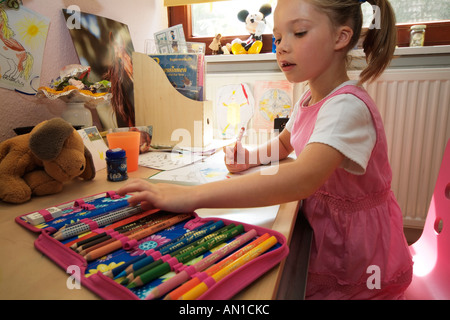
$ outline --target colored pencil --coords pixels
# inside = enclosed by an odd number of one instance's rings
[[[181,271],[171,278],[162,283],[152,290],[146,298],[146,300],[151,300],[159,298],[185,282],[189,279],[191,274],[203,271],[214,263],[221,259],[246,243],[255,237],[258,233],[253,229],[239,237],[235,240],[224,247],[212,253],[194,265],[187,268],[190,268],[189,272],[185,269]]]
[[[189,233],[179,237],[178,241],[172,241],[159,249],[158,250],[160,254],[157,256],[162,256],[168,254],[170,254],[183,247],[220,229],[224,226],[224,222],[219,220],[200,229]],[[138,270],[155,261],[155,256],[149,255],[138,261],[130,265],[119,274],[118,273],[117,277],[118,278],[125,276]]]
[[[165,226],[168,220],[174,219],[175,223],[177,223],[185,219],[178,220],[179,218],[177,214],[172,214],[164,217],[160,217],[156,220],[150,222],[135,229],[127,231],[118,238],[117,237],[113,237],[103,242],[85,250],[78,252],[82,255],[88,258],[91,252],[97,252],[97,250],[106,250],[107,248],[111,249],[115,247],[118,248],[111,251],[110,252],[114,251],[122,247],[126,249],[123,244],[126,241],[133,240],[136,236],[140,236],[138,240],[172,225],[172,224]],[[146,235],[142,235],[143,232],[153,232]],[[120,247],[118,246],[120,241]]]
[[[199,239],[173,252],[165,251],[159,253],[167,254],[172,257],[183,254],[190,251],[209,240],[218,236],[236,227],[233,223],[224,227],[209,234],[205,235]],[[135,278],[144,273],[159,265],[158,260],[152,262],[152,259],[145,258],[146,261],[138,262],[140,266],[137,266],[131,270],[127,268],[126,272],[128,272],[126,279],[122,280],[121,284],[125,285],[133,281]]]
[[[139,240],[151,235],[152,234],[189,218],[193,215],[189,213],[190,214],[179,214],[167,220],[138,232],[130,235],[128,237],[129,240]],[[88,262],[106,255],[118,249],[122,248],[122,241],[116,240],[109,244],[90,252],[84,257]]]
[[[119,227],[134,223],[139,220],[144,218],[148,218],[158,213],[159,210],[155,210],[145,211],[139,214],[137,214],[116,222],[101,229],[107,231],[114,230]],[[92,232],[66,243],[65,246],[70,247],[73,249],[77,248],[79,243],[84,243],[88,242],[90,238],[94,237],[99,233],[95,232]]]
[[[77,224],[81,220],[89,218],[90,219],[97,216],[129,206],[128,200],[124,198],[125,199],[113,202],[104,207],[92,210],[85,210],[83,215],[80,215],[81,212],[76,212],[77,216],[72,219],[68,219],[70,216],[76,213],[67,214],[69,215],[64,216],[65,220],[61,222],[57,223],[53,223],[49,226],[57,230],[65,227],[66,228],[73,225]],[[74,221],[72,220],[77,220],[72,223],[68,223],[68,221]]]
[[[134,207],[128,207],[115,210],[91,219],[94,223],[95,221],[96,228],[107,225],[125,218],[142,212],[140,205]],[[53,236],[56,240],[61,241],[88,231],[92,229],[90,225],[81,221],[73,225],[68,226],[56,232]]]
[[[234,148],[234,160],[237,161],[237,145],[242,139],[245,131],[245,127],[242,127],[240,130],[239,134],[238,134]]]
[[[213,238],[209,240],[187,252],[181,254],[172,258],[176,259],[175,263],[184,263],[189,261],[222,243],[237,235],[242,233],[244,231],[244,227],[242,225],[238,225],[232,229]],[[171,270],[171,263],[165,262],[160,265],[142,274],[137,277],[129,284],[128,284],[127,288],[133,288],[141,286],[150,282],[165,274]]]
[[[145,222],[141,225],[136,225],[132,228],[121,233],[121,237],[127,237],[152,226],[165,221],[170,218],[175,216],[177,214],[169,214],[171,215],[158,216],[156,219]],[[108,235],[103,238],[104,242],[97,243],[87,248],[83,246],[76,250],[83,256],[92,251],[101,247],[109,244],[113,242],[118,239],[117,234],[121,232],[116,232],[116,234],[113,233]]]
[[[274,246],[277,242],[276,237],[272,236],[256,247],[247,253],[243,256],[233,262],[229,265],[223,268],[210,277],[209,279],[211,279],[216,283],[218,282],[231,273],[257,257]],[[195,287],[189,291],[179,298],[181,300],[195,300],[208,290],[207,284],[203,281]]]
[[[127,275],[122,273],[131,265],[133,265],[139,261],[144,259],[149,256],[155,252],[159,252],[160,250],[169,246],[193,234],[198,231],[207,227],[215,222],[211,220],[196,228],[184,234],[179,236],[164,244],[156,247],[156,248],[145,251],[143,254],[135,258],[108,271],[103,274],[111,278],[119,278]]]
[[[190,242],[186,245],[180,248],[178,248],[178,250],[173,251],[172,250],[170,254],[173,256],[177,255],[182,254],[205,242],[215,237],[220,234],[224,233],[231,229],[235,227],[235,225],[233,224],[229,224],[211,233],[199,238],[192,242]]]
[[[244,247],[234,253],[225,259],[214,265],[205,270],[204,273],[207,277],[211,276],[217,272],[221,269],[230,264],[269,238],[269,234],[266,233],[253,241]],[[167,294],[164,298],[164,300],[177,300],[184,294],[202,282],[202,280],[200,277],[196,276],[179,287]]]

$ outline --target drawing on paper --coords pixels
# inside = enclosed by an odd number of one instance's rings
[[[293,108],[293,85],[287,81],[257,81],[254,88],[256,100],[255,113],[253,120],[253,129],[258,130],[262,129],[265,130],[272,131],[274,127],[274,119],[278,117],[289,117]]]
[[[0,87],[28,94],[36,94],[38,88],[40,84],[40,75],[43,53],[49,25],[49,21],[44,17],[22,6],[17,10],[7,10],[0,4]]]
[[[219,129],[223,138],[232,138],[237,135],[241,127],[247,128],[248,121],[253,117],[254,98],[247,84],[236,84],[234,85],[229,85],[221,87],[217,92],[216,109],[218,129]]]

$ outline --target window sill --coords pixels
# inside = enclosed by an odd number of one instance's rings
[[[207,66],[207,73],[230,73],[280,72],[276,59],[276,54],[272,53],[263,53],[265,54],[243,55],[214,55],[206,56]],[[401,47],[397,48],[394,54],[395,56],[389,68],[419,68],[432,67],[437,68],[450,67],[450,45],[445,45],[441,46],[409,47]],[[365,63],[362,49],[352,50],[351,55],[355,58],[349,69],[355,70],[363,68]]]

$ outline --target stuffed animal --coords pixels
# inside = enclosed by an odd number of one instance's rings
[[[243,10],[238,13],[238,19],[246,24],[246,30],[250,33],[250,37],[247,40],[243,41],[240,39],[236,39],[232,41],[232,50],[231,50],[233,54],[256,54],[260,53],[263,44],[262,41],[262,35],[264,31],[266,26],[266,22],[265,18],[272,13],[272,8],[270,4],[264,4],[257,13],[250,14],[247,10]]]
[[[219,32],[219,34],[216,34],[216,35],[213,39],[212,43],[209,46],[209,47],[212,51],[212,55],[222,54],[222,49],[221,40],[222,36]]]
[[[72,126],[63,119],[57,118],[38,123],[30,133],[14,137],[0,143],[0,199],[6,202],[19,204],[30,200],[32,195],[47,195],[60,192],[63,188],[63,183],[76,177],[80,177],[86,180],[92,180],[95,176],[95,169],[92,155],[84,145],[82,138]]]

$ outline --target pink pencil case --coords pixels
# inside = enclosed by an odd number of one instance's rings
[[[120,198],[111,191],[57,205],[51,208],[63,208],[63,212],[54,219],[47,214],[44,222],[38,225],[34,225],[28,220],[30,213],[24,214],[16,218],[16,222],[28,229],[39,234],[34,244],[37,249],[47,256],[68,273],[75,267],[81,272],[80,283],[103,299],[113,300],[117,299],[144,300],[151,290],[163,282],[170,274],[164,275],[140,288],[130,289],[99,271],[105,271],[105,265],[112,268],[119,265],[128,263],[139,256],[152,254],[159,258],[158,250],[177,237],[209,223],[223,222],[224,226],[237,225],[242,225],[245,233],[254,229],[258,237],[266,233],[277,238],[277,244],[269,250],[229,274],[220,281],[208,284],[208,290],[197,299],[202,300],[226,300],[231,298],[258,278],[281,262],[287,255],[289,251],[285,237],[274,230],[230,220],[214,218],[201,218],[195,213],[191,213],[189,218],[138,241],[123,241],[123,247],[107,255],[89,262],[81,255],[68,246],[84,237],[93,236],[112,229],[116,225],[123,225],[142,217],[150,217],[153,213],[166,214],[157,210],[134,215],[104,226],[98,226],[92,222],[93,218],[83,218],[101,207],[100,202],[106,202],[111,206],[111,211],[120,209],[126,198]],[[60,241],[55,239],[52,235],[57,229],[50,225],[56,226],[58,220],[66,221],[84,221],[91,230],[81,236],[76,236]],[[175,273],[186,268],[186,264],[178,264],[170,271]],[[212,251],[208,251],[196,257],[196,261],[208,256]],[[107,205],[100,216],[110,213]],[[46,214],[48,207],[37,211]],[[229,244],[239,236],[227,240]],[[199,274],[193,272],[192,277]],[[84,205],[80,210],[80,203]],[[196,263],[191,261],[190,265]]]

